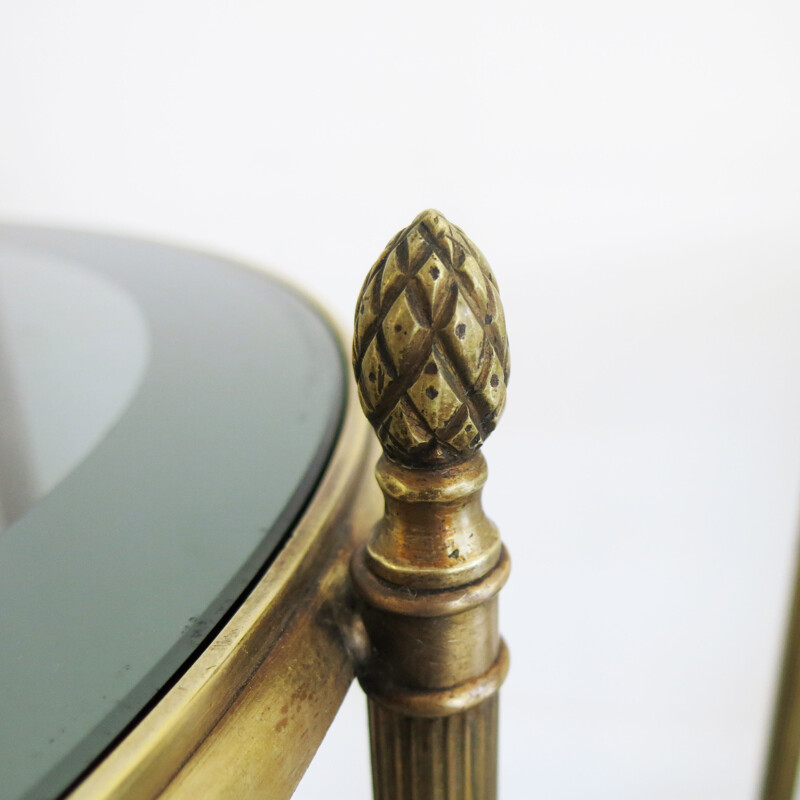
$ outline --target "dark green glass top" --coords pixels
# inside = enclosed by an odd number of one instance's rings
[[[140,312],[144,341],[128,349],[142,361],[132,365],[119,410],[99,427],[98,440],[57,484],[0,534],[0,799],[47,798],[62,794],[176,677],[267,564],[308,501],[331,452],[341,418],[346,389],[343,359],[336,338],[319,314],[291,290],[265,276],[219,258],[112,236],[0,226],[0,266],[8,271],[38,258],[92,272],[124,294]],[[89,406],[98,381],[81,381],[80,363],[71,378],[83,386]],[[59,392],[63,373],[45,391]]]

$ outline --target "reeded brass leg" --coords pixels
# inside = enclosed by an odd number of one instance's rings
[[[497,628],[497,594],[509,574],[509,559],[494,525],[485,517],[480,498],[487,467],[479,449],[502,411],[509,370],[504,318],[494,276],[479,250],[436,211],[425,211],[393,239],[367,277],[357,306],[353,358],[361,403],[385,450],[375,472],[385,499],[385,511],[366,546],[354,553],[350,572],[360,600],[371,652],[360,669],[360,681],[368,695],[375,795],[378,800],[492,800],[496,797],[498,691],[508,669],[508,654]]]
[[[369,699],[369,711],[375,800],[394,800],[398,798],[435,798],[439,800],[454,800],[462,798],[492,798],[496,796],[497,772],[497,727],[498,697],[494,696],[475,707],[451,716],[431,718],[407,717],[385,708],[378,702]]]

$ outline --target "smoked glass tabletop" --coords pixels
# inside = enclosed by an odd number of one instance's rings
[[[157,701],[223,624],[278,551],[312,495],[335,442],[346,393],[344,362],[335,334],[317,310],[294,291],[259,272],[219,258],[123,237],[0,225],[0,799],[54,798],[65,793]]]

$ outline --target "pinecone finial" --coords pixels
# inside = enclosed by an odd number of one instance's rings
[[[411,467],[433,467],[462,462],[476,451],[493,430],[504,406],[509,373],[509,356],[503,311],[494,276],[481,251],[437,210],[425,210],[393,238],[366,277],[356,309],[353,360],[360,401],[389,458]]]

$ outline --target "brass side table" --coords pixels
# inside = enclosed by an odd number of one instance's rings
[[[0,708],[1,798],[290,797],[356,673],[369,696],[375,795],[380,798],[494,798],[496,791],[497,693],[509,663],[497,626],[497,595],[509,572],[509,558],[479,499],[487,470],[479,449],[502,413],[509,370],[504,320],[495,278],[479,250],[438,212],[426,211],[395,237],[370,271],[357,304],[352,378],[340,339],[319,308],[278,282],[220,258],[117,237],[33,228],[0,227],[0,266],[42,270],[76,270],[123,292],[142,314],[146,360],[131,392],[91,448],[53,488],[34,496],[0,536]],[[2,398],[9,408],[15,391],[12,362]],[[361,410],[376,430],[383,452],[373,477],[378,448]],[[81,308],[64,307],[64,313],[80,322]]]

